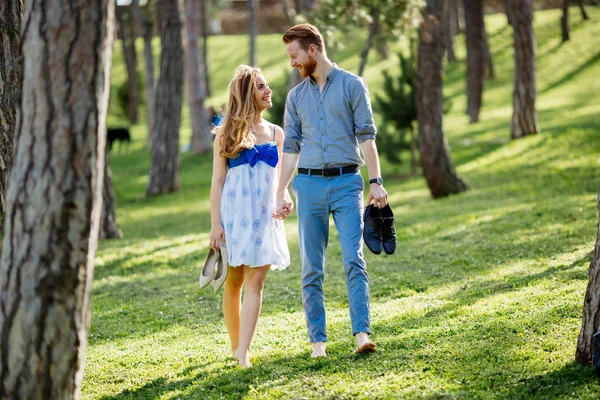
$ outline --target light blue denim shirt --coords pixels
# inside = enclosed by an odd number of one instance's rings
[[[374,139],[376,132],[367,85],[361,78],[334,65],[334,69],[328,74],[322,93],[311,77],[305,79],[288,93],[284,119],[285,138],[282,152],[299,154],[299,167],[320,169],[348,165],[363,165],[358,145],[369,139]]]

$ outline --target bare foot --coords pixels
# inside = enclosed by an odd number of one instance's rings
[[[355,351],[357,353],[371,353],[376,351],[376,344],[370,341],[367,333],[362,332],[355,335],[357,344]]]
[[[312,358],[323,357],[327,357],[326,351],[325,350],[326,346],[326,342],[316,342],[314,343],[313,344],[313,351],[311,355]]]
[[[253,366],[250,362],[250,355],[248,351],[244,352],[246,353],[242,355],[240,355],[238,350],[237,349],[234,353],[234,357],[238,360],[239,364],[239,366],[243,368],[248,368]]]

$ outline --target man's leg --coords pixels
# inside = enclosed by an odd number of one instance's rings
[[[302,262],[302,297],[305,313],[309,338],[315,350],[312,356],[324,355],[324,344],[327,340],[323,288],[325,253],[329,232],[329,212],[327,182],[325,177],[309,177],[305,175],[299,175],[295,178],[293,186],[296,197],[296,203],[299,231],[299,240]]]
[[[331,206],[335,224],[338,231],[347,282],[350,315],[352,326],[352,334],[356,336],[358,350],[362,349],[365,345],[369,343],[368,336],[371,332],[370,327],[370,314],[368,276],[362,250],[362,240],[363,222],[362,218],[363,206],[363,195],[364,183],[360,174],[347,174],[337,178]],[[374,344],[368,345],[374,350]]]

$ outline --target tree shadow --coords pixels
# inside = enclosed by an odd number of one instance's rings
[[[598,53],[586,60],[583,64],[567,73],[562,77],[546,86],[546,87],[538,93],[542,94],[546,93],[557,87],[567,83],[570,81],[582,72],[600,61],[600,51]]]

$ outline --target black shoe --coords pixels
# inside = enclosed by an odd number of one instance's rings
[[[381,216],[381,210],[371,204],[365,209],[364,216],[364,221],[363,238],[365,243],[371,252],[375,254],[381,254],[383,244],[382,241],[382,224],[383,220]]]
[[[382,236],[383,248],[386,254],[390,255],[395,252],[397,240],[395,226],[395,222],[394,215],[391,208],[388,203],[384,208],[380,209],[380,211],[382,218],[381,232]]]

